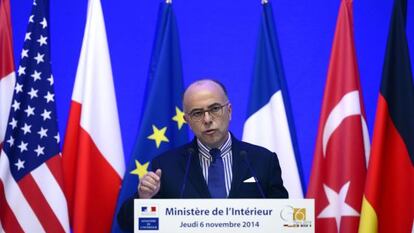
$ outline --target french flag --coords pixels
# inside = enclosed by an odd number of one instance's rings
[[[145,213],[150,213],[148,212],[152,213],[155,213],[157,211],[157,207],[155,206],[143,206],[142,208],[141,206],[141,211]]]
[[[296,157],[298,156],[296,142],[296,137],[293,125],[283,69],[273,18],[271,5],[264,0],[263,5],[262,19],[257,46],[252,86],[248,108],[248,116],[245,122],[243,132],[243,140],[250,143],[262,146],[277,154],[282,171],[282,178],[291,198],[303,198],[303,194],[300,165]]]

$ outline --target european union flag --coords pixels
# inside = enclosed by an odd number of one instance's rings
[[[181,58],[178,33],[175,16],[170,2],[164,3],[163,1],[160,5],[159,16],[157,26],[154,45],[149,70],[149,78],[146,91],[146,98],[143,109],[139,132],[136,141],[130,163],[125,174],[117,205],[116,214],[123,202],[137,191],[138,179],[146,173],[150,162],[154,157],[167,150],[183,144],[188,141],[188,131],[184,117],[184,113],[182,107],[182,97],[184,89],[183,85],[182,74]],[[115,216],[113,222],[112,232],[122,232],[118,224]]]

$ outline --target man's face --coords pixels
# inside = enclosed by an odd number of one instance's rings
[[[231,119],[231,106],[221,87],[214,82],[207,80],[191,85],[184,94],[184,103],[185,119],[189,124],[196,137],[204,144],[212,148],[216,148],[222,145],[227,139],[229,122]]]

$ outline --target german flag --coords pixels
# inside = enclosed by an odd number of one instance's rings
[[[366,183],[359,228],[359,233],[384,232],[407,233],[414,232],[414,90],[406,32],[406,14],[407,4],[406,0],[395,0],[393,10],[387,46],[382,79],[378,101],[372,147]]]

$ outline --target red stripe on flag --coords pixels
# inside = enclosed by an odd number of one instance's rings
[[[47,166],[51,172],[53,176],[57,182],[61,190],[64,190],[63,180],[62,165],[62,160],[61,156],[57,155],[49,159],[46,163]]]
[[[103,156],[93,141],[89,134],[80,127],[79,122],[81,111],[81,105],[72,101],[70,114],[63,152],[63,166],[65,185],[65,191],[67,191],[67,199],[69,202],[69,208],[71,223],[74,232],[104,232],[110,229],[115,208],[118,193],[121,183],[121,179],[112,167]],[[98,222],[100,224],[90,224]]]
[[[5,232],[10,232],[17,233],[24,232],[17,220],[16,216],[15,216],[7,202],[6,198],[5,197],[5,192],[4,188],[3,183],[4,182],[0,181],[0,219],[1,225]]]
[[[14,62],[12,46],[12,33],[10,19],[10,7],[9,0],[1,0],[0,3],[0,56],[1,60],[0,65],[0,80],[8,75],[14,71]]]
[[[376,124],[374,131],[373,145],[368,172],[365,194],[368,201],[373,207],[378,217],[378,232],[407,232],[407,228],[411,230],[414,216],[414,200],[412,195],[414,192],[414,168],[412,164],[405,144],[401,136],[397,130],[389,114],[387,103],[381,94],[379,97]]]
[[[64,230],[58,219],[51,208],[32,176],[28,174],[21,179],[18,183],[21,190],[27,201],[33,210],[46,232],[52,232],[56,233],[60,232],[64,232]]]
[[[73,101],[72,101],[69,114],[66,133],[65,137],[65,141],[63,147],[62,158],[63,170],[64,188],[64,192],[67,200],[68,206],[69,216],[73,216],[73,207],[75,203],[74,196],[75,191],[76,187],[76,182],[75,178],[73,174],[76,170],[76,166],[78,162],[78,158],[77,153],[79,147],[78,140],[73,140],[71,139],[76,139],[79,134],[79,130],[81,105]],[[70,217],[70,225],[73,226],[72,217]],[[66,140],[70,138],[71,140]]]

